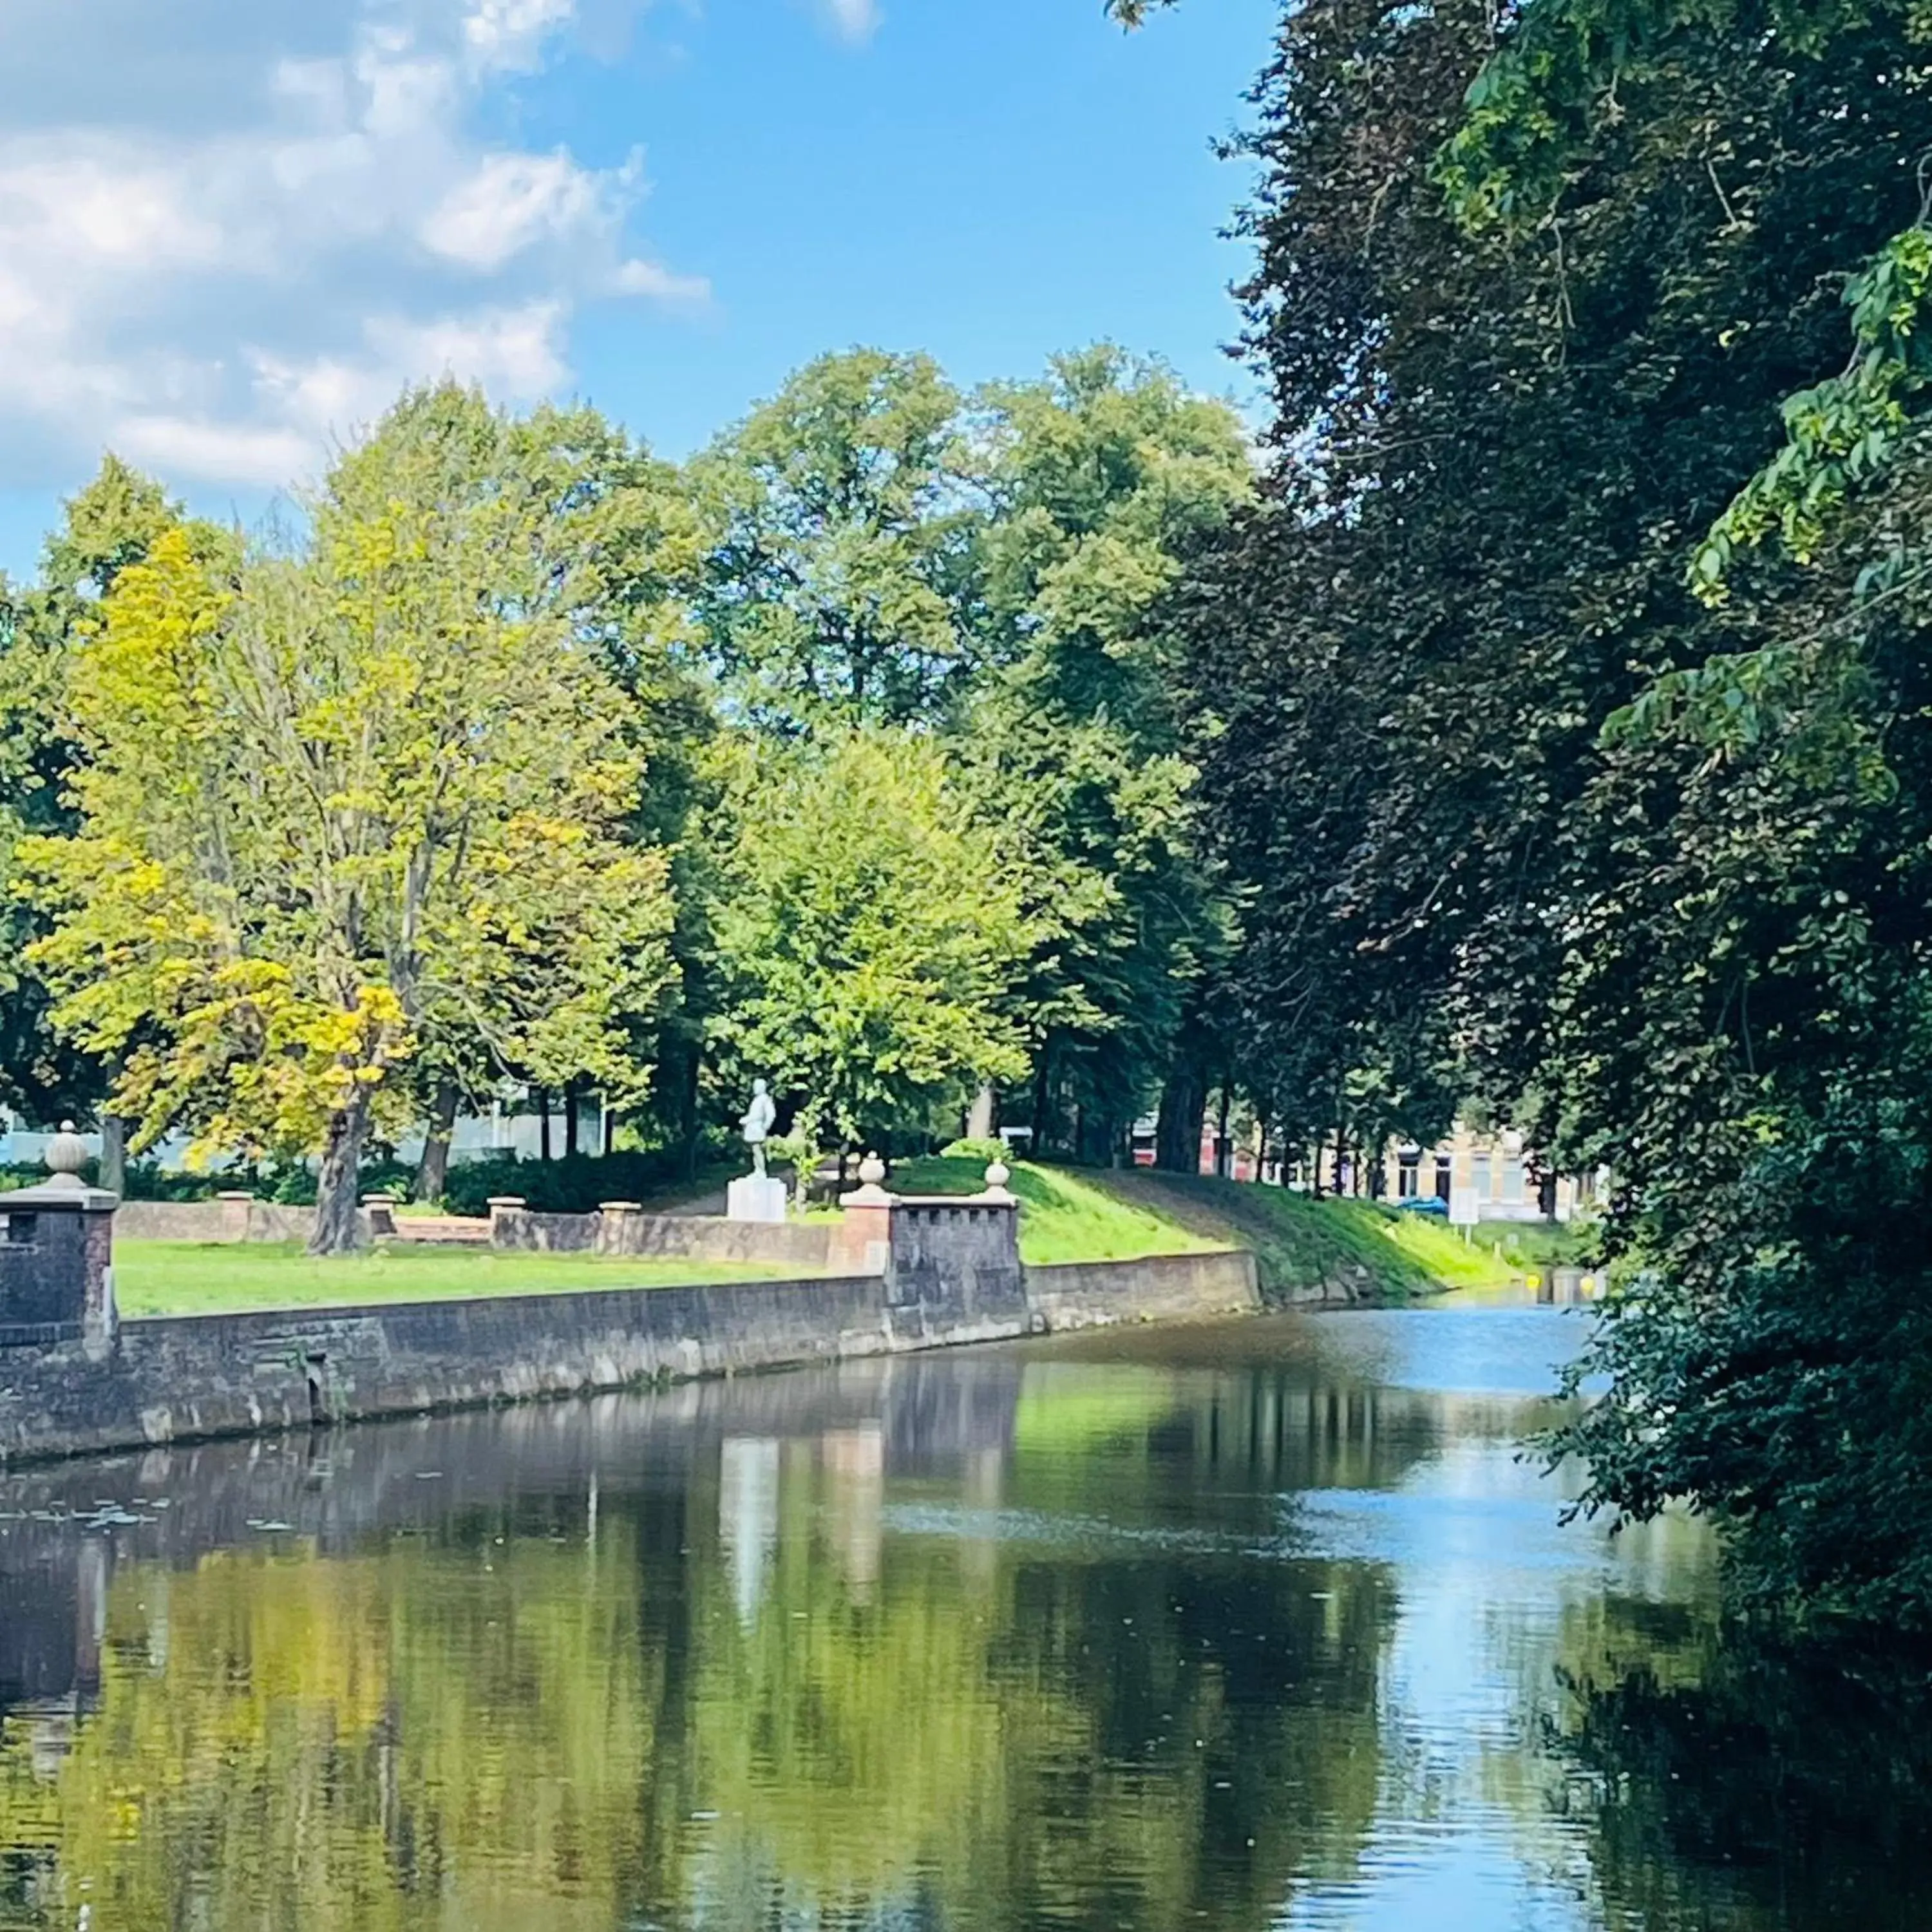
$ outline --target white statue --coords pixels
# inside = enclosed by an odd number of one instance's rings
[[[769,1094],[766,1082],[760,1078],[754,1082],[754,1098],[740,1124],[742,1138],[752,1151],[754,1174],[760,1180],[766,1177],[766,1145],[776,1118],[776,1108]]]

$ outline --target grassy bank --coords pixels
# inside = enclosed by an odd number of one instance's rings
[[[387,1247],[367,1256],[318,1260],[307,1256],[296,1244],[216,1244],[124,1240],[116,1244],[115,1279],[118,1304],[125,1316],[226,1313],[285,1307],[364,1305],[608,1288],[706,1284],[730,1280],[792,1278],[803,1272],[796,1268],[683,1261],[613,1259],[590,1256],[499,1252],[484,1249]]]
[[[1340,1280],[1360,1280],[1374,1297],[1395,1300],[1433,1294],[1444,1288],[1502,1286],[1513,1278],[1510,1260],[1492,1255],[1486,1238],[1471,1245],[1442,1223],[1358,1201],[1310,1198],[1286,1190],[1209,1178],[1158,1176],[1144,1172],[1078,1170],[1016,1163],[1011,1187],[1022,1201],[1022,1240],[1024,1258],[1032,1263],[1132,1258],[1240,1246],[1254,1251],[1264,1292],[1282,1298]],[[972,1193],[983,1186],[983,1166],[971,1160],[938,1158],[898,1164],[890,1184],[902,1192]]]
[[[1022,1250],[1030,1264],[1128,1259],[1237,1246],[1253,1250],[1264,1293],[1280,1299],[1342,1280],[1376,1298],[1401,1300],[1452,1288],[1505,1286],[1516,1268],[1555,1258],[1569,1231],[1485,1228],[1474,1246],[1439,1223],[1360,1202],[1310,1199],[1283,1190],[1214,1180],[1017,1164],[1011,1186],[1022,1202]],[[293,1244],[234,1245],[124,1240],[116,1245],[116,1285],[122,1312],[133,1316],[404,1301],[784,1278],[801,1270],[778,1265],[625,1259],[394,1244],[366,1256],[315,1261]],[[935,1158],[898,1164],[890,1184],[904,1193],[969,1194],[983,1187],[984,1166],[974,1160]]]
[[[1438,1222],[1359,1201],[1312,1198],[1286,1190],[1220,1180],[1122,1172],[1094,1177],[1100,1187],[1124,1204],[1165,1216],[1200,1240],[1252,1249],[1264,1293],[1282,1298],[1337,1280],[1360,1280],[1376,1298],[1400,1300],[1447,1288],[1503,1286],[1512,1277],[1509,1264]]]

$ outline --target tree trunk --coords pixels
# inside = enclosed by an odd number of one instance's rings
[[[1036,1062],[1032,1125],[1033,1136],[1030,1152],[1037,1157],[1050,1151],[1051,1142],[1048,1130],[1050,1108],[1051,1085],[1050,1082],[1053,1040],[1050,1032],[1042,1041]]]
[[[600,1113],[602,1124],[600,1152],[606,1158],[614,1153],[614,1137],[616,1124],[614,1112],[608,1106],[608,1100],[600,1100]]]
[[[567,1083],[564,1089],[565,1120],[565,1153],[566,1158],[574,1158],[580,1152],[580,1118],[582,1100],[581,1082],[574,1079]]]
[[[1161,1096],[1156,1125],[1156,1166],[1163,1172],[1197,1175],[1200,1171],[1201,1145],[1208,1100],[1206,1085],[1195,1062],[1184,1058],[1172,1069]]]
[[[996,1100],[994,1088],[991,1082],[982,1082],[977,1089],[966,1121],[966,1138],[985,1141],[992,1138],[995,1132]]]
[[[358,1085],[349,1106],[332,1117],[319,1176],[316,1225],[307,1250],[311,1256],[337,1256],[353,1252],[361,1244],[361,1226],[358,1213],[360,1168],[370,1127],[370,1100],[368,1090]]]
[[[539,1150],[541,1160],[548,1164],[553,1158],[549,1090],[545,1088],[538,1087],[531,1090],[539,1118]]]
[[[112,1112],[103,1112],[100,1123],[102,1145],[99,1163],[99,1186],[118,1196],[125,1196],[127,1166],[127,1124],[124,1118]]]
[[[1231,1099],[1229,1084],[1224,1076],[1219,1096],[1214,1162],[1215,1172],[1219,1178],[1228,1178],[1232,1171],[1232,1151],[1228,1136]]]
[[[675,1097],[676,1131],[682,1150],[684,1178],[694,1178],[698,1169],[701,1144],[700,1106],[700,1084],[702,1071],[702,1052],[696,1041],[674,1038],[671,1051],[663,1076]]]
[[[446,1078],[438,1083],[431,1121],[415,1183],[412,1197],[419,1203],[434,1202],[441,1197],[447,1184],[452,1139],[459,1097],[455,1081]]]

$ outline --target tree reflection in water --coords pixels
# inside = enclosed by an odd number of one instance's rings
[[[1932,1654],[1837,1636],[1806,1639],[1698,1615],[1680,1607],[1608,1596],[1566,1618],[1559,1646],[1560,1697],[1545,1732],[1549,1751],[1587,1784],[1600,1882],[1622,1924],[1768,1930],[1859,1927],[1861,1932],[1916,1932],[1932,1921],[1932,1880],[1924,1852],[1932,1839]]]
[[[1382,1330],[1256,1323],[1239,1329],[904,1361],[628,1400],[193,1450],[14,1477],[0,1492],[0,1928],[823,1928],[1136,1932],[1426,1922],[1373,1915],[1391,1875],[1450,1810],[1437,1772],[1422,1776],[1401,1671],[1444,1598],[1417,1551],[1453,1513],[1453,1490],[1492,1481],[1534,1406],[1517,1394],[1435,1390],[1358,1342]],[[1924,1708],[1875,1679],[1862,1704],[1720,1640],[1681,1588],[1690,1569],[1666,1546],[1648,1595],[1607,1588],[1597,1558],[1522,1593],[1550,1561],[1498,1546],[1493,1603],[1456,1641],[1520,1685],[1521,1720],[1484,1735],[1473,1761],[1484,1816],[1513,1820],[1521,1861],[1573,1857],[1591,1874],[1555,1928],[1825,1927],[1923,1822]],[[1906,1924],[1906,1877],[1862,1923]]]

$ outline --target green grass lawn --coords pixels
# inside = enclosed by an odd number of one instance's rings
[[[1281,1189],[1204,1178],[1057,1168],[1016,1162],[1011,1186],[1022,1202],[1021,1250],[1029,1264],[1117,1260],[1240,1246],[1253,1250],[1264,1291],[1281,1296],[1365,1270],[1372,1293],[1386,1300],[1505,1286],[1532,1252],[1546,1262],[1574,1238],[1565,1230],[1484,1228],[1473,1245],[1438,1222],[1358,1201],[1312,1199]],[[241,1245],[124,1240],[116,1245],[116,1286],[120,1308],[129,1317],[404,1301],[795,1277],[796,1267],[497,1252],[484,1248],[388,1246],[364,1257],[311,1260],[295,1244]],[[984,1166],[970,1159],[937,1157],[897,1164],[889,1184],[905,1194],[968,1194],[984,1187]]]
[[[795,1278],[803,1271],[795,1267],[498,1252],[482,1249],[388,1247],[366,1256],[320,1260],[308,1257],[296,1244],[214,1244],[124,1240],[115,1244],[115,1281],[118,1305],[125,1316],[223,1313],[284,1307],[361,1305],[610,1288],[707,1284],[734,1280]]]
[[[1312,1198],[1286,1190],[1207,1178],[1156,1175],[1144,1171],[1071,1169],[1015,1162],[1011,1189],[1023,1202],[1021,1232],[1023,1257],[1030,1263],[1112,1259],[1238,1246],[1253,1250],[1264,1291],[1283,1295],[1366,1269],[1377,1295],[1391,1299],[1506,1286],[1513,1277],[1510,1262],[1438,1222],[1363,1201]],[[904,1193],[968,1193],[983,1187],[983,1165],[973,1159],[938,1157],[896,1164],[888,1185]]]
[[[1022,1202],[1021,1242],[1023,1260],[1034,1265],[1082,1261],[1138,1259],[1154,1255],[1204,1251],[1239,1244],[1236,1237],[1187,1226],[1157,1206],[1123,1198],[1106,1186],[1097,1173],[1016,1163],[1010,1187]],[[896,1164],[888,1184],[896,1191],[909,1194],[966,1194],[983,1190],[985,1163],[966,1158],[938,1156]]]

